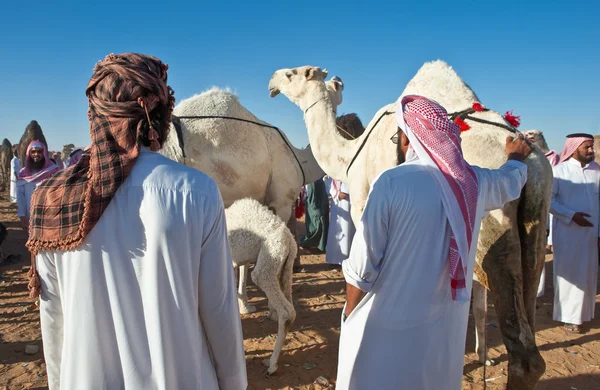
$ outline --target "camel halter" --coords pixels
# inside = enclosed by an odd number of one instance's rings
[[[455,112],[448,114],[449,119],[453,121],[458,117],[463,120],[472,120],[472,121],[499,127],[509,131],[512,133],[517,133],[516,129],[512,127],[507,125],[486,120],[471,116],[477,111],[470,107],[470,108],[460,111]],[[349,164],[346,173],[349,174],[350,168],[363,148],[372,131],[377,125],[382,118],[387,115],[395,113],[394,111],[386,111],[378,118],[375,124],[371,128],[364,139],[361,145],[357,151],[355,155]],[[483,108],[480,112],[490,111],[488,108]]]
[[[318,103],[327,100],[324,98],[320,98],[322,99],[319,99],[313,103],[307,108],[304,111],[305,116],[307,112]],[[333,108],[334,116],[337,114],[337,110]]]
[[[364,138],[360,146],[352,159],[348,165],[346,173],[349,175],[349,171],[352,165],[355,161],[365,145],[373,130],[379,123],[383,117],[395,113],[395,111],[385,111],[385,112],[380,115],[380,116],[374,124],[369,130]]]
[[[484,107],[484,108],[478,111],[470,107],[470,108],[452,113],[448,114],[449,119],[453,121],[457,118],[463,120],[470,120],[481,123],[496,126],[502,128],[511,132],[512,133],[517,133],[517,131],[514,127],[503,124],[490,121],[475,117],[471,115],[477,112],[485,112],[490,110]]]
[[[204,116],[178,116],[172,115],[172,121],[176,129],[180,147],[183,152],[183,135],[182,135],[180,119],[226,119],[249,123],[257,125],[263,127],[270,128],[276,130],[294,157],[297,163],[302,175],[302,182],[304,186],[306,179],[304,170],[301,164],[292,147],[280,129],[274,126],[250,120],[240,118],[225,116],[210,115]],[[185,154],[182,155],[185,157]]]

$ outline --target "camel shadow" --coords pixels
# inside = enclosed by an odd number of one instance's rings
[[[583,374],[574,376],[557,378],[543,379],[538,383],[537,389],[540,390],[573,389],[582,390],[592,390],[600,388],[600,374]]]

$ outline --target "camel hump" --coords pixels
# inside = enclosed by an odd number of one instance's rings
[[[260,120],[244,107],[240,103],[237,96],[229,88],[223,89],[217,87],[214,87],[201,93],[181,101],[174,109],[174,114],[179,117],[194,116],[210,116],[220,118],[226,117],[231,118],[236,118],[261,123],[268,125],[266,122]]]
[[[409,82],[401,96],[413,94],[425,96],[436,101],[444,107],[449,112],[459,111],[470,107],[473,102],[480,101],[477,96],[467,83],[463,81],[456,71],[444,61],[439,60],[424,63],[413,78]]]
[[[37,140],[41,142],[48,148],[48,145],[44,135],[41,127],[36,120],[32,120],[27,126],[23,135],[20,140],[19,145],[20,152],[19,153],[19,157],[21,161],[25,161],[26,157],[26,152],[29,145],[33,140]]]
[[[9,140],[5,138],[4,137],[2,144],[3,147],[8,147],[9,149],[13,147],[12,146]]]

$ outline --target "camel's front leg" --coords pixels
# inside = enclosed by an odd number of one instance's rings
[[[495,362],[487,359],[486,327],[487,297],[487,290],[476,280],[474,280],[472,289],[473,291],[473,311],[476,333],[476,352],[478,356],[478,361],[482,364],[491,365]]]
[[[523,273],[521,257],[521,246],[517,224],[517,201],[508,204],[501,210],[494,211],[484,220],[482,225],[483,245],[487,247],[482,264],[484,270],[487,275],[490,289],[503,338],[508,354],[508,377],[507,390],[533,390],[545,369],[545,364],[536,346],[533,331],[528,320],[528,312],[523,296]]]
[[[255,268],[252,274],[252,279],[257,286],[266,293],[270,306],[275,310],[271,311],[277,316],[278,324],[278,331],[273,353],[270,358],[262,362],[268,367],[268,373],[273,374],[278,368],[278,360],[287,334],[291,328],[296,316],[296,313],[292,303],[286,297],[282,290],[278,276],[278,269],[274,266],[278,261],[269,256],[268,251],[263,249],[259,255]]]
[[[247,285],[248,265],[244,264],[239,266],[239,277],[238,298],[238,302],[240,314],[247,314],[252,313],[256,311],[256,307],[248,304],[247,289]]]

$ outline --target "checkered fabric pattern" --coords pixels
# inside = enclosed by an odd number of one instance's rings
[[[456,300],[458,290],[466,288],[465,278],[466,272],[466,267],[460,253],[456,238],[462,235],[466,235],[466,243],[470,246],[473,234],[478,195],[478,182],[476,174],[470,166],[464,159],[460,142],[460,129],[458,125],[448,119],[446,110],[439,104],[421,96],[411,95],[403,98],[401,104],[404,121],[416,137],[429,157],[435,164],[445,179],[446,183],[441,183],[443,191],[450,191],[457,200],[464,223],[465,231],[458,231],[452,230],[448,257],[451,281],[452,298]],[[449,220],[452,214],[448,213]]]
[[[163,129],[159,139],[161,146],[166,138],[170,117],[174,103],[173,91],[167,85],[167,66],[157,58],[139,54],[127,53],[119,55],[110,55],[97,64],[86,91],[89,101],[89,116],[92,142],[91,148],[83,153],[78,162],[40,184],[33,195],[31,203],[30,233],[27,246],[34,255],[41,250],[69,250],[79,246],[98,221],[119,188],[129,175],[139,155],[141,140],[147,139],[149,125],[146,112],[140,102],[141,98],[149,113],[155,129]]]

